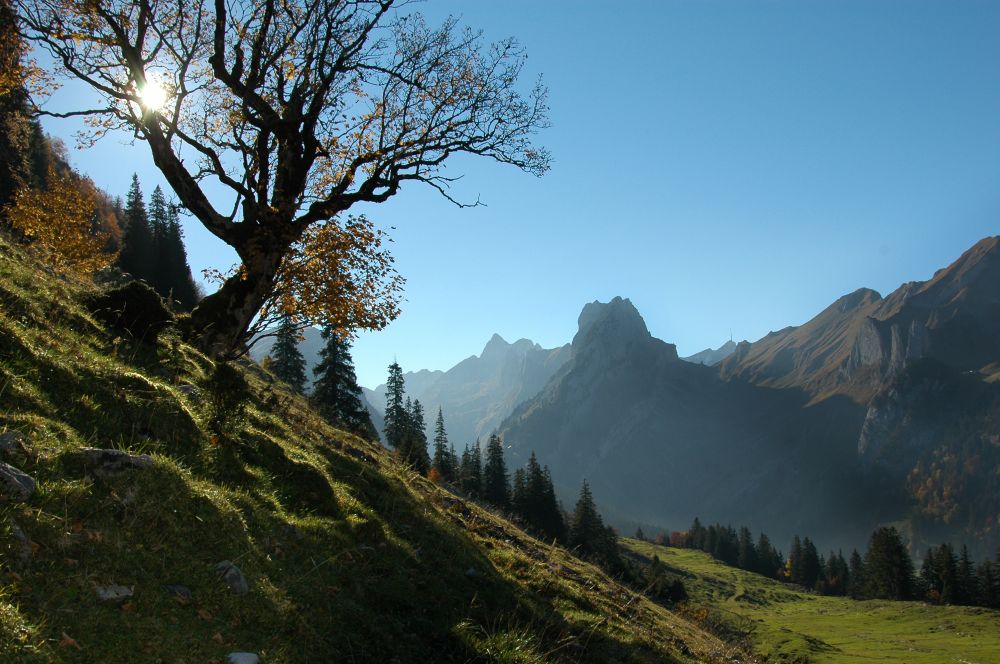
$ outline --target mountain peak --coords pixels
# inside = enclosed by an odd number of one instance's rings
[[[585,304],[578,320],[578,331],[573,340],[572,345],[574,349],[587,344],[598,343],[604,346],[616,346],[621,347],[633,342],[649,340],[651,336],[642,317],[629,299],[618,296],[606,303],[596,301]]]
[[[497,333],[495,333],[486,344],[480,356],[483,357],[506,350],[510,345],[502,336]]]

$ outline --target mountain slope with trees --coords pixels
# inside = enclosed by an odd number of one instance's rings
[[[329,426],[303,398],[254,365],[218,364],[180,340],[170,323],[156,335],[123,336],[114,326],[139,322],[102,316],[102,292],[87,282],[53,274],[0,234],[0,373],[5,395],[0,414],[4,478],[17,469],[32,479],[3,487],[0,541],[5,589],[0,601],[0,655],[4,660],[125,662],[140,659],[221,661],[234,651],[254,652],[268,662],[325,661],[353,656],[356,661],[419,661],[432,652],[436,660],[461,662],[510,658],[533,662],[663,662],[730,661],[731,648],[685,619],[620,586],[596,568],[525,534],[511,523],[416,476],[382,448]]]

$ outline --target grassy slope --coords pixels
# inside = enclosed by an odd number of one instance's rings
[[[627,549],[648,558],[656,554],[663,563],[682,576],[693,605],[718,610],[734,624],[750,633],[755,652],[767,661],[834,663],[849,662],[896,662],[910,664],[938,664],[943,662],[988,663],[1000,661],[1000,612],[975,608],[934,606],[916,602],[854,601],[849,599],[812,595],[758,575],[723,565],[703,552],[662,547],[634,540],[623,540]]]
[[[11,453],[4,459],[38,479],[38,491],[26,504],[0,503],[0,661],[221,661],[234,649],[261,653],[265,662],[575,661],[712,661],[724,657],[726,646],[691,623],[615,584],[598,570],[525,535],[505,520],[451,495],[401,467],[384,450],[324,425],[305,405],[252,366],[245,369],[255,394],[244,422],[214,441],[200,398],[183,395],[179,383],[204,384],[211,363],[167,334],[156,350],[123,342],[94,322],[78,301],[92,286],[52,275],[0,236],[0,431],[16,429],[28,435],[27,453]],[[72,458],[80,446],[111,447],[153,454],[156,466],[107,479],[91,478]],[[234,560],[249,580],[250,593],[238,597],[216,577],[214,566],[223,559]],[[134,597],[122,604],[99,603],[94,586],[113,583],[134,588]],[[162,589],[163,584],[185,584],[194,594],[184,603]]]

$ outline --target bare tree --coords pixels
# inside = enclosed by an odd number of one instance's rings
[[[459,28],[454,18],[433,29],[417,14],[407,14],[392,0],[15,0],[24,38],[54,57],[63,75],[86,82],[103,100],[96,107],[44,112],[58,117],[86,116],[95,140],[111,129],[126,129],[148,144],[156,164],[182,203],[208,230],[235,249],[243,264],[193,311],[192,323],[202,349],[216,355],[230,354],[244,340],[251,323],[273,289],[284,257],[309,227],[333,219],[359,202],[386,202],[408,180],[429,184],[451,199],[443,164],[455,154],[481,155],[540,176],[550,165],[547,151],[533,147],[531,137],[547,123],[546,90],[538,83],[522,93],[518,88],[525,55],[513,38],[485,46],[479,33]],[[225,209],[208,193],[220,184],[229,195]]]

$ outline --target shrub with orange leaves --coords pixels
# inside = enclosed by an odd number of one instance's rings
[[[431,467],[427,474],[427,479],[436,484],[440,484],[443,480],[442,476],[439,470],[435,467]]]
[[[58,270],[88,274],[111,265],[117,254],[105,251],[109,237],[95,228],[95,213],[98,207],[96,189],[88,179],[78,180],[68,173],[62,173],[50,167],[47,190],[25,189],[19,191],[13,204],[7,208],[6,215],[12,227],[19,232],[30,245],[40,252],[45,260]]]

